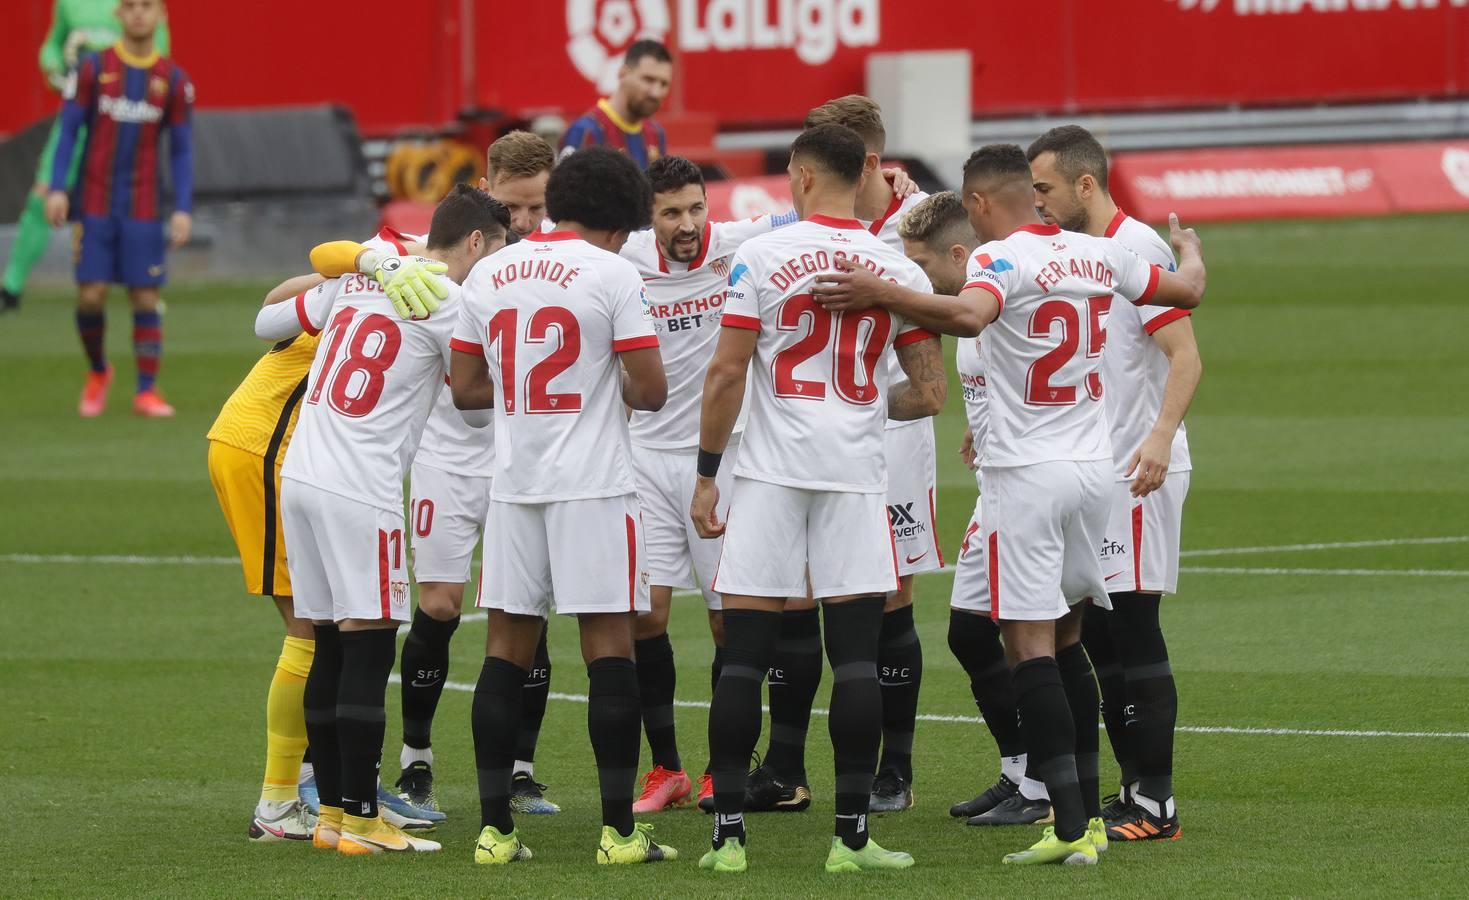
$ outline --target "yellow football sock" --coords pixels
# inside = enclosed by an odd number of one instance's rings
[[[287,636],[284,643],[271,684],[267,702],[267,757],[262,796],[265,801],[288,802],[297,799],[301,762],[308,743],[303,708],[305,686],[314,654],[314,640]]]
[[[361,817],[348,814],[343,814],[341,821],[340,830],[360,835],[370,834],[377,829],[379,816],[369,817]]]
[[[322,805],[320,808],[319,822],[328,827],[335,830],[340,831],[342,827],[344,818],[344,813],[341,808]]]

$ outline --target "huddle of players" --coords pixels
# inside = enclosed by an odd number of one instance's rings
[[[430,414],[447,369],[456,407],[495,410],[495,478],[484,477],[487,558],[479,598],[492,622],[473,713],[484,826],[475,858],[496,863],[529,857],[509,815],[524,692],[550,606],[578,615],[591,686],[589,721],[604,799],[603,863],[675,857],[631,821],[641,717],[656,759],[642,799],[681,803],[690,789],[671,741],[672,653],[665,636],[668,596],[688,582],[691,561],[723,626],[709,736],[716,839],[702,864],[719,871],[745,868],[746,761],[760,727],[760,683],[788,641],[787,598],[816,597],[827,610],[825,644],[833,665],[832,732],[837,755],[837,823],[827,866],[834,871],[908,866],[912,857],[882,850],[865,833],[881,742],[901,809],[910,803],[912,714],[894,717],[876,670],[887,645],[918,648],[901,596],[885,454],[877,450],[887,419],[925,420],[945,401],[938,330],[970,336],[1004,309],[1068,296],[1067,277],[1082,279],[1096,310],[1104,289],[1195,304],[1203,282],[1157,274],[1123,251],[1066,235],[1081,269],[1049,267],[1066,246],[1038,225],[1024,154],[986,147],[966,165],[965,206],[979,234],[1037,244],[1028,256],[986,244],[956,300],[933,295],[920,269],[874,236],[903,204],[880,182],[887,214],[870,224],[856,220],[881,146],[836,123],[814,125],[794,144],[790,170],[799,224],[766,235],[779,221],[708,225],[696,168],[669,158],[656,212],[677,222],[622,246],[655,207],[646,182],[616,154],[573,154],[546,186],[550,218],[558,225],[476,267],[504,239],[506,214],[471,191],[456,191],[436,212],[426,251],[457,284],[430,316],[396,322],[377,281],[350,275],[262,313],[262,337],[325,329],[295,445],[313,447],[287,456],[282,502],[300,614],[316,621],[317,649],[306,688],[307,723],[322,797],[317,841],[347,852],[438,848],[377,819],[375,771],[393,632],[407,605],[399,483]],[[986,512],[991,592],[1006,585],[1002,628],[1016,663],[1016,693],[1032,768],[1052,789],[1059,831],[1011,861],[1075,861],[1106,840],[1075,826],[1078,764],[1085,769],[1085,738],[1063,734],[1049,676],[1075,643],[1063,597],[1107,596],[1082,559],[1100,545],[1097,430],[1110,460],[1097,388],[1076,404],[1077,387],[1093,388],[1102,338],[1087,334],[1087,350],[1048,369],[1051,400],[1070,391],[1072,406],[1052,403],[1044,424],[1057,432],[1033,463],[1024,423],[975,428],[990,479],[1024,498]],[[420,493],[420,458],[414,465],[413,529],[419,583],[463,588],[474,534],[461,562],[428,572],[419,540],[445,512]],[[1081,313],[1049,312],[1075,351],[1082,314],[1098,329],[1105,311]],[[699,537],[727,536],[722,559],[673,516],[692,505]],[[953,196],[923,201],[944,234],[952,233]],[[433,602],[413,620],[453,621],[459,604]],[[341,462],[373,454],[383,476],[367,485],[364,466]],[[1016,267],[1050,281],[1029,299]],[[405,772],[432,757],[412,757],[405,702]],[[832,274],[844,258],[874,276]],[[916,708],[918,661],[903,668]],[[1095,728],[1090,729],[1091,804],[1095,806]],[[685,290],[694,278],[709,280],[710,294]],[[738,455],[729,441],[749,417]],[[643,688],[666,684],[666,704]],[[1015,350],[1037,343],[1021,328]],[[909,249],[934,240],[910,232]],[[1056,559],[1035,558],[1038,540]],[[894,363],[907,382],[890,386]],[[635,409],[630,431],[621,404]]]

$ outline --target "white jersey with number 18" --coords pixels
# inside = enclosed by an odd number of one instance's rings
[[[456,351],[485,354],[494,384],[495,465],[492,500],[516,503],[542,503],[634,494],[629,434],[622,396],[622,372],[617,353],[658,346],[640,276],[630,262],[585,242],[572,231],[537,232],[477,263],[465,283],[463,309],[451,343]]]
[[[1157,286],[1159,271],[1115,241],[1062,230],[1055,225],[1026,225],[1003,240],[984,243],[971,256],[965,289],[978,288],[991,292],[1000,302],[1000,314],[983,332],[990,424],[983,465],[1005,468],[1061,460],[1084,461],[1111,460],[1112,454],[1102,396],[1101,366],[1107,319],[1116,295],[1135,303],[1145,303]]]
[[[735,475],[808,490],[883,493],[887,485],[883,439],[889,374],[880,359],[892,347],[934,337],[906,320],[880,309],[831,313],[814,301],[809,288],[824,273],[836,271],[837,260],[853,259],[886,280],[923,292],[932,290],[927,278],[915,264],[874,237],[856,220],[819,215],[747,242],[733,258],[723,326],[759,331],[746,400],[749,414]]]
[[[443,389],[451,335],[460,311],[460,287],[450,284],[448,297],[434,314],[423,320],[402,320],[376,282],[358,273],[325,282],[295,300],[295,313],[304,331],[321,334],[298,424],[282,470],[282,476],[402,515],[402,485],[437,394]]]

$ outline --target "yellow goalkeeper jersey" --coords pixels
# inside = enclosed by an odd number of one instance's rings
[[[296,423],[309,372],[320,338],[304,333],[292,339],[278,343],[258,361],[226,402],[207,435],[208,439],[260,456],[277,467],[281,464]]]

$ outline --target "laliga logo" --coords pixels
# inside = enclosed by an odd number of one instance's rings
[[[669,16],[666,0],[600,0],[567,0],[566,11],[569,40],[567,47],[568,55],[578,71],[604,93],[609,93],[616,87],[618,70],[622,61],[622,51],[636,38],[663,41],[669,28]]]
[[[1469,198],[1469,150],[1450,147],[1445,149],[1441,159],[1441,168],[1457,192],[1464,196]]]
[[[829,62],[838,47],[876,47],[880,37],[880,0],[678,0],[678,49],[685,52],[791,49],[804,64],[815,66]],[[622,51],[635,37],[664,41],[670,26],[669,0],[567,0],[568,54],[578,71],[605,93],[614,89]]]

